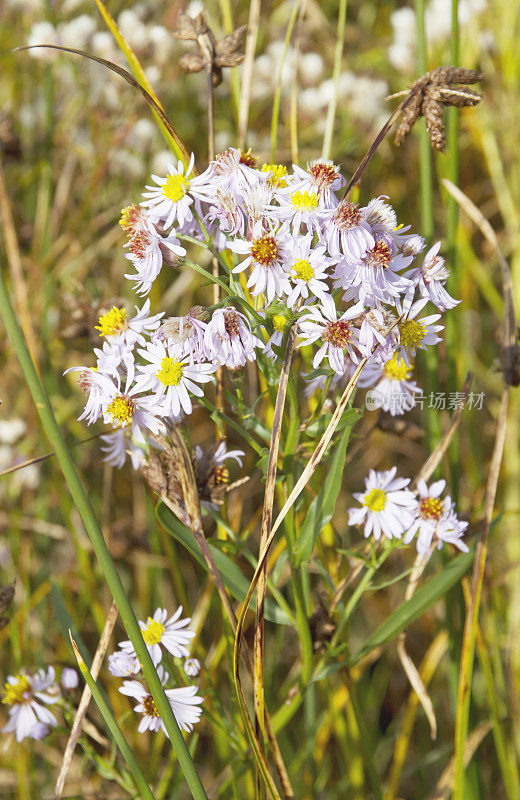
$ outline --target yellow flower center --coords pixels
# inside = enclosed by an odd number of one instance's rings
[[[411,369],[407,367],[404,361],[399,361],[396,353],[384,366],[384,371],[387,377],[393,380],[399,381],[406,380],[411,376]]]
[[[286,178],[287,174],[287,168],[280,164],[263,164],[260,171],[269,173],[268,184],[274,189],[279,188],[285,188],[287,184]]]
[[[438,498],[426,497],[428,498],[421,498],[420,503],[420,514],[422,518],[426,520],[431,519],[437,520],[441,517],[443,509],[443,502]]]
[[[385,508],[386,502],[386,495],[384,491],[380,489],[374,488],[365,496],[364,501],[364,505],[369,508],[369,510],[376,512],[381,512]]]
[[[165,629],[163,624],[148,617],[146,628],[142,632],[143,638],[146,644],[151,645],[158,644],[160,643]]]
[[[27,676],[18,674],[14,677],[18,681],[14,684],[6,683],[4,688],[5,690],[5,697],[2,702],[10,706],[28,702],[30,701],[23,696],[31,690],[30,684]]]
[[[287,323],[287,319],[283,316],[278,314],[272,316],[272,321],[275,331],[283,331]]]
[[[314,270],[312,266],[308,260],[297,260],[293,266],[293,268],[296,274],[296,277],[308,283],[314,275]]]
[[[427,332],[425,326],[414,320],[406,320],[399,324],[400,338],[401,344],[408,349],[418,346],[422,341]]]
[[[150,695],[144,698],[143,703],[145,713],[149,716],[156,717],[160,717],[160,714],[158,710],[155,702],[152,696]]]
[[[252,243],[250,252],[254,259],[256,261],[264,267],[270,267],[275,260],[278,254],[278,246],[275,237],[267,234],[255,240]]]
[[[170,357],[164,357],[161,362],[161,369],[156,373],[156,377],[163,385],[168,386],[178,385],[183,374],[183,367],[182,363]]]
[[[140,207],[136,204],[132,204],[122,209],[120,218],[119,223],[121,227],[125,230],[131,230],[140,214]]]
[[[183,174],[175,174],[168,176],[162,188],[162,192],[166,197],[174,202],[178,202],[184,197],[188,190],[190,182]]]
[[[128,398],[121,395],[117,397],[111,402],[107,408],[107,412],[111,414],[114,422],[117,422],[121,427],[125,427],[132,418],[135,411],[134,403]]]
[[[125,330],[127,325],[126,320],[126,309],[113,306],[110,311],[104,314],[99,317],[99,325],[95,326],[95,329],[99,331],[99,337],[108,336],[120,334]]]
[[[304,192],[297,191],[291,195],[291,200],[294,207],[300,209],[310,211],[316,209],[318,203],[318,199],[315,193],[308,191]]]

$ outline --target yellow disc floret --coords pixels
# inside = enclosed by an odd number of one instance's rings
[[[168,176],[162,187],[162,192],[166,197],[174,202],[179,202],[186,194],[188,190],[190,182],[183,174],[174,174]]]
[[[116,397],[109,405],[107,408],[107,413],[111,414],[113,418],[113,421],[120,425],[121,427],[125,427],[131,420],[135,411],[134,403],[128,398],[122,395]]]
[[[291,200],[294,207],[299,209],[312,211],[318,206],[318,199],[315,193],[307,191],[303,192],[297,191],[291,194]]]
[[[269,234],[266,234],[252,241],[250,252],[255,261],[265,267],[271,266],[275,261],[278,255],[278,246],[275,237]]]
[[[160,714],[157,708],[155,701],[151,695],[147,695],[142,702],[143,703],[144,711],[148,716],[155,717],[160,717]]]
[[[282,331],[286,328],[287,320],[283,315],[275,314],[272,318],[273,328],[274,326],[275,331]]]
[[[425,326],[414,320],[406,320],[399,324],[400,340],[401,344],[408,349],[415,347],[421,344],[422,341],[427,332]]]
[[[280,188],[284,188],[288,185],[286,180],[287,172],[287,168],[280,164],[270,163],[272,164],[263,164],[260,171],[269,173],[268,183],[272,189]]]
[[[127,325],[126,320],[126,309],[114,306],[107,312],[99,317],[99,324],[94,328],[99,331],[99,336],[111,336],[120,334],[125,330]]]
[[[156,378],[165,386],[177,386],[182,378],[183,372],[183,367],[182,363],[170,357],[164,357],[161,362],[161,368],[156,374]]]
[[[384,371],[387,377],[392,380],[401,381],[409,379],[411,375],[411,368],[407,367],[404,361],[398,361],[398,354],[395,354],[384,366]]]
[[[30,683],[27,676],[18,674],[15,676],[16,682],[15,684],[7,683],[5,685],[5,695],[3,702],[8,705],[15,705],[28,702],[28,698],[23,697],[25,694],[31,691]]]
[[[380,512],[384,510],[386,503],[386,495],[384,491],[380,489],[374,488],[364,497],[364,505],[370,510],[376,512]]]
[[[314,275],[314,270],[312,266],[308,260],[303,259],[295,262],[293,268],[296,274],[296,277],[308,283]]]
[[[420,499],[420,515],[424,520],[431,519],[437,520],[441,517],[443,510],[443,502],[438,498],[427,497]]]
[[[160,643],[165,629],[162,623],[154,620],[148,616],[146,628],[142,630],[142,635],[146,644],[151,645],[158,644]]]

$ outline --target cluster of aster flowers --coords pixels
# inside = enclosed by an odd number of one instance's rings
[[[32,674],[25,671],[8,676],[4,688],[4,695],[2,701],[8,708],[8,720],[2,731],[6,733],[14,733],[18,742],[26,738],[40,740],[49,734],[52,728],[56,727],[58,723],[55,715],[50,710],[47,706],[58,704],[62,698],[62,689],[66,692],[73,690],[78,686],[78,675],[74,669],[67,667],[63,668],[61,675],[61,689],[56,680],[56,670],[51,666],[46,669],[41,669]]]
[[[418,480],[416,494],[408,488],[411,479],[405,478],[396,478],[396,466],[387,471],[379,472],[371,470],[365,481],[365,491],[353,495],[361,506],[349,509],[349,525],[364,526],[364,537],[372,536],[378,541],[383,537],[390,539],[400,539],[407,545],[417,536],[416,545],[418,554],[425,559],[431,554],[433,547],[441,549],[444,543],[450,543],[466,553],[469,547],[461,540],[469,523],[457,518],[454,504],[449,496],[440,497],[446,486],[445,480],[435,481],[429,488],[424,480]]]
[[[169,619],[167,609],[157,608],[152,617],[139,622],[144,640],[163,686],[168,687],[169,675],[162,662],[165,649],[174,658],[184,659],[183,668],[186,676],[193,677],[198,676],[201,666],[198,660],[190,656],[189,646],[195,634],[189,628],[190,618],[182,618],[182,605]],[[108,657],[108,666],[111,673],[117,677],[133,678],[124,681],[118,691],[138,701],[133,709],[142,716],[138,727],[139,732],[166,730],[153,698],[143,681],[137,679],[133,676],[140,676],[141,666],[131,641],[123,641],[118,644],[118,649]],[[203,700],[197,693],[197,685],[164,688],[180,730],[191,731],[200,718],[202,711],[200,707]]]
[[[150,314],[149,300],[131,317],[125,308],[113,307],[99,318],[100,347],[94,349],[96,366],[72,368],[80,372],[79,383],[88,398],[81,418],[91,424],[101,418],[116,430],[104,438],[105,459],[115,466],[123,466],[128,453],[137,468],[151,439],[192,412],[194,399],[203,397],[204,389],[220,366],[234,371],[261,355],[277,361],[288,320],[296,318],[299,346],[313,346],[311,387],[318,386],[325,367],[335,380],[349,376],[362,357],[368,359],[358,386],[372,389],[372,405],[396,415],[411,409],[420,390],[412,375],[416,351],[439,343],[440,313],[422,315],[429,300],[441,312],[457,305],[444,287],[449,275],[436,243],[417,265],[413,263],[424,249],[424,240],[398,224],[395,212],[382,196],[363,206],[340,197],[345,180],[331,161],[315,160],[304,169],[294,165],[292,172],[277,163],[258,166],[252,154],[231,147],[211,161],[204,173],[195,175],[193,155],[187,166],[170,164],[167,176],[153,176],[141,203],[124,208],[120,222],[127,235],[126,256],[135,270],[127,275],[138,294],[147,295],[162,269],[186,263],[186,244],[199,243],[219,259],[221,274],[234,301],[208,309],[193,307],[183,316],[165,319],[162,313]]]

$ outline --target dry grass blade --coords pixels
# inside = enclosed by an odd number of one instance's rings
[[[148,104],[158,116],[180,152],[186,159],[186,164],[189,160],[189,156],[183,143],[168,119],[160,103],[126,70],[110,61],[78,49],[50,44],[38,44],[34,45],[23,46],[15,48],[13,52],[21,51],[38,48],[47,48],[82,56],[88,59],[96,62],[104,66],[117,74],[133,87],[137,89],[143,96]],[[196,175],[196,169],[194,166],[194,172]]]
[[[408,698],[400,731],[396,739],[391,767],[383,800],[394,800],[397,792],[411,737],[419,703],[419,695],[412,690]],[[432,642],[424,657],[419,670],[419,677],[426,688],[435,673],[440,662],[447,650],[449,641],[447,632],[443,629]]]
[[[34,363],[38,365],[38,353],[37,340],[32,323],[28,300],[28,294],[23,271],[21,258],[16,231],[5,181],[1,157],[0,158],[0,217],[2,221],[6,254],[11,277],[14,295],[21,326],[26,339],[30,353]]]
[[[447,800],[452,790],[454,781],[455,769],[454,759],[453,757],[444,771],[438,781],[434,791],[428,800]],[[492,723],[487,721],[480,724],[468,737],[465,743],[464,752],[464,767],[466,768],[480,744],[491,729]]]
[[[285,355],[280,375],[273,419],[263,507],[259,550],[261,554],[266,545],[271,528],[280,438],[289,376],[296,336],[296,329],[294,325],[289,333]],[[253,661],[254,661],[254,700],[257,725],[260,731],[264,731],[265,708],[263,678],[264,644],[264,611],[267,583],[267,561],[258,579]]]
[[[89,686],[85,685],[79,705],[75,715],[70,735],[66,747],[54,792],[54,800],[59,800],[62,795],[67,773],[69,769],[74,750],[81,732],[83,723],[91,698],[91,692]],[[114,601],[109,610],[106,622],[92,663],[91,674],[95,681],[98,676],[118,614],[117,606]]]

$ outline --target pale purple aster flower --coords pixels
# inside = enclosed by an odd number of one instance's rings
[[[329,252],[332,256],[339,258],[343,256],[350,262],[358,262],[370,250],[375,246],[376,242],[370,225],[366,220],[365,209],[347,199],[341,201],[335,209],[331,210],[325,218],[323,224],[324,235],[327,241]]]
[[[217,154],[206,170],[200,177],[200,181],[206,196],[206,200],[212,196],[218,191],[229,193],[237,199],[241,199],[248,187],[267,180],[267,176],[255,168],[256,159],[249,153],[233,147],[229,147],[224,152]]]
[[[182,349],[178,346],[168,346],[159,340],[148,344],[146,348],[139,349],[139,353],[148,364],[138,366],[139,373],[136,379],[136,390],[143,392],[152,392],[157,406],[162,406],[164,415],[178,418],[182,411],[187,414],[191,414],[193,409],[190,394],[199,397],[203,397],[203,391],[198,384],[210,382],[217,368],[215,364],[196,362],[183,354]]]
[[[446,484],[444,480],[435,481],[429,488],[422,478],[417,484],[418,494],[416,501],[416,518],[412,525],[403,538],[404,543],[410,543],[417,533],[417,552],[424,558],[429,558],[432,542],[436,540],[438,549],[442,548],[444,542],[451,543],[464,552],[468,552],[468,547],[461,539],[469,523],[459,521],[454,510],[455,506],[448,495],[441,501],[440,496],[444,489]]]
[[[261,220],[254,225],[251,241],[237,239],[228,243],[229,249],[246,257],[240,264],[233,269],[233,273],[240,273],[252,265],[252,272],[247,283],[248,288],[252,289],[253,297],[263,293],[269,305],[275,297],[279,298],[290,291],[290,286],[287,269],[285,265],[290,234],[288,224],[284,223],[278,230],[266,230]]]
[[[293,186],[301,191],[314,191],[318,195],[320,202],[320,208],[325,209],[333,209],[337,204],[337,199],[334,193],[339,190],[347,183],[339,171],[339,167],[331,161],[326,161],[322,159],[317,159],[308,163],[306,171],[297,165],[293,164],[293,174],[290,178],[290,182]]]
[[[359,301],[371,308],[386,304],[394,305],[396,299],[410,288],[411,282],[396,273],[411,263],[412,256],[406,257],[396,251],[392,244],[388,244],[384,239],[378,239],[373,247],[367,250],[363,258],[356,262],[352,262],[345,259],[339,262],[334,273],[335,285],[346,290],[343,296],[345,301]]]
[[[182,613],[182,606],[180,606],[172,617],[167,620],[168,614],[167,609],[157,608],[152,617],[148,617],[147,622],[139,621],[139,623],[146,646],[155,665],[160,663],[162,656],[161,645],[175,657],[188,657],[190,652],[187,648],[195,634],[188,628],[192,618],[180,618]],[[135,656],[135,651],[131,641],[124,641],[119,643],[119,647],[125,652]]]
[[[425,256],[422,266],[410,270],[404,273],[404,277],[410,279],[417,287],[421,296],[428,299],[438,308],[442,311],[448,310],[454,308],[460,301],[453,298],[447,291],[444,286],[449,276],[449,271],[445,265],[445,259],[438,255],[441,246],[441,242],[437,242],[428,252]]]
[[[200,705],[204,699],[197,695],[197,686],[190,686],[164,690],[179,726],[184,731],[191,731],[200,718],[202,712]],[[150,730],[156,732],[161,729],[168,735],[152,695],[141,683],[135,680],[125,681],[119,689],[121,693],[138,701],[133,710],[143,715],[138,727],[140,733]],[[164,687],[169,677],[160,664],[156,671]]]
[[[246,226],[246,216],[243,208],[232,194],[217,190],[215,195],[209,202],[209,208],[205,215],[203,220],[204,224],[213,234],[213,244],[219,251],[224,250],[227,246],[228,237],[244,237]]]
[[[42,732],[41,724],[50,727],[54,727],[58,724],[55,717],[45,706],[56,703],[60,696],[59,689],[55,681],[55,670],[50,666],[47,670],[41,669],[33,675],[22,673],[8,676],[4,689],[5,695],[3,701],[9,708],[9,720],[2,730],[4,732],[15,732],[18,743],[28,737],[38,738]]]
[[[186,315],[179,317],[171,317],[164,320],[152,337],[152,341],[163,341],[165,345],[178,347],[182,356],[186,356],[195,361],[205,361],[204,336],[207,324],[203,319],[207,311],[201,306],[195,306],[190,308]]]
[[[444,328],[444,326],[434,324],[441,318],[440,314],[429,315],[421,319],[415,319],[427,303],[428,299],[422,298],[411,305],[411,297],[407,296],[402,306],[398,300],[396,307],[398,316],[403,315],[403,319],[398,323],[397,328],[399,335],[399,345],[398,355],[409,367],[415,357],[417,349],[425,349],[438,343],[442,339],[436,334]]]
[[[364,309],[362,304],[357,304],[346,311],[339,317],[333,298],[329,295],[324,297],[320,305],[306,307],[305,312],[298,322],[299,334],[302,340],[301,344],[306,345],[314,344],[319,338],[322,343],[313,360],[313,367],[317,368],[326,355],[332,369],[339,374],[344,374],[346,363],[346,356],[354,360],[359,359],[356,352],[359,348],[358,331],[352,321],[362,313]]]
[[[107,395],[113,385],[113,383],[110,377],[89,367],[84,367],[80,366],[70,368],[63,373],[75,372],[79,372],[77,383],[81,390],[87,397],[85,407],[82,413],[78,418],[78,422],[85,419],[88,425],[93,424],[102,414]]]
[[[112,675],[116,677],[127,677],[136,674],[140,672],[141,666],[135,654],[135,651],[129,652],[119,649],[108,656],[108,668]]]
[[[156,230],[145,229],[135,234],[124,247],[130,247],[130,252],[125,255],[132,263],[136,270],[135,274],[125,274],[126,278],[135,282],[134,291],[139,294],[144,295],[148,294],[153,284],[160,272],[164,262],[168,263],[172,258],[178,258],[186,255],[186,249],[180,245],[179,241],[175,235],[164,237],[159,235]]]
[[[62,671],[61,678],[61,683],[63,688],[67,690],[71,690],[77,688],[79,681],[78,673],[75,669],[68,667],[64,667]]]
[[[136,471],[143,462],[144,456],[144,450],[135,443],[124,429],[118,429],[110,433],[102,435],[100,438],[105,445],[101,447],[101,451],[106,454],[103,457],[103,461],[119,469],[123,467],[126,462],[127,456],[130,456],[132,467]]]
[[[336,262],[326,255],[326,249],[324,245],[312,246],[312,234],[294,238],[289,249],[289,253],[286,263],[287,268],[291,271],[291,280],[294,285],[288,295],[287,304],[289,308],[293,308],[299,298],[306,300],[313,295],[323,301],[330,293],[330,289],[326,281],[328,277],[327,269]]]
[[[163,223],[165,229],[169,229],[177,221],[179,226],[183,226],[185,222],[189,222],[194,218],[190,207],[193,202],[192,192],[194,188],[193,184],[195,179],[190,177],[194,164],[194,155],[192,154],[186,169],[180,159],[176,168],[173,163],[168,165],[168,175],[164,178],[152,174],[152,178],[156,185],[146,185],[147,192],[143,193],[144,200],[141,205],[150,209]]]
[[[365,480],[365,491],[361,493],[354,493],[354,497],[362,506],[349,509],[348,514],[349,525],[364,526],[364,534],[366,538],[373,534],[377,542],[382,536],[389,539],[396,538],[400,539],[403,533],[409,528],[413,521],[415,513],[416,500],[414,495],[407,487],[411,480],[402,478],[395,478],[397,468],[395,467],[387,471],[379,472],[371,470]]]
[[[411,374],[411,368],[398,358],[397,353],[383,365],[370,363],[365,366],[358,382],[361,389],[370,386],[374,387],[367,396],[367,402],[372,409],[380,408],[394,416],[402,415],[416,405],[415,394],[421,393],[421,389],[415,382],[410,380]]]
[[[249,323],[244,315],[231,307],[225,307],[214,311],[205,331],[204,338],[205,351],[208,358],[215,363],[233,369],[244,366],[247,360],[253,361],[257,358],[255,348],[263,347],[263,343],[252,333]]]

